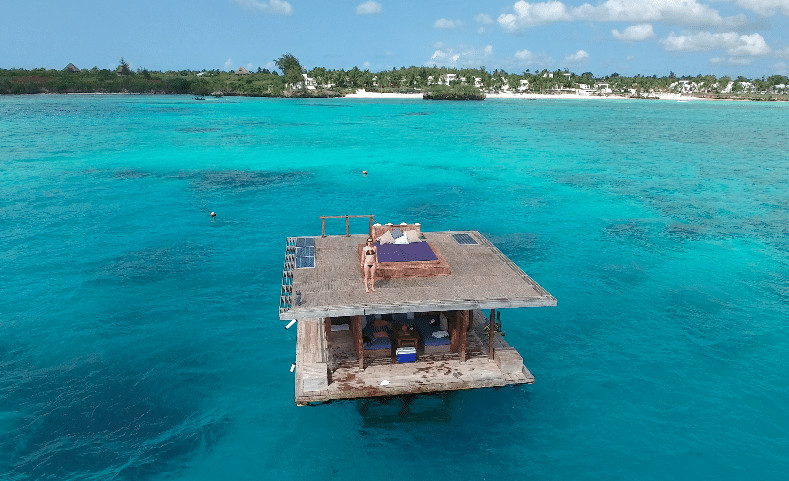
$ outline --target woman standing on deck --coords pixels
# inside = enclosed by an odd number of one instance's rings
[[[378,263],[377,254],[377,246],[373,245],[373,239],[368,237],[366,245],[363,248],[362,265],[364,276],[364,282],[365,292],[376,291],[374,287],[375,273],[376,267]]]

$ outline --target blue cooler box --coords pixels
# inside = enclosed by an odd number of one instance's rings
[[[416,360],[416,349],[412,347],[405,347],[396,349],[396,354],[398,362],[402,363],[415,362]]]

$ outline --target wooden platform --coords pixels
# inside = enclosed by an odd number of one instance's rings
[[[286,255],[280,311],[280,319],[287,320],[373,314],[522,307],[555,306],[557,300],[535,282],[477,231],[453,231],[449,232],[423,232],[424,236],[452,268],[448,276],[375,280],[377,292],[365,293],[358,263],[358,246],[366,241],[366,235],[314,237],[315,249],[315,268],[293,268]],[[451,235],[456,233],[466,233],[477,241],[479,245],[459,245]]]
[[[458,390],[534,383],[534,377],[523,364],[522,357],[498,333],[494,339],[495,359],[488,359],[488,344],[483,329],[486,319],[483,313],[476,310],[469,335],[469,356],[465,362],[461,362],[458,354],[432,355],[420,355],[415,363],[398,363],[389,355],[366,358],[365,368],[360,370],[353,348],[353,342],[348,331],[330,333],[331,341],[327,338],[322,319],[304,319],[299,321],[297,350],[295,399],[299,405],[343,399]]]

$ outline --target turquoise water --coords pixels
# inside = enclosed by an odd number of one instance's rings
[[[789,469],[789,170],[789,104],[772,103],[605,101],[497,101],[450,103],[413,101],[224,99],[196,102],[187,97],[93,96],[0,97],[0,479],[190,480],[243,479],[516,479],[567,480],[784,479]],[[297,409],[292,398],[295,334],[276,318],[285,236],[320,234],[320,215],[371,214],[382,222],[421,222],[425,230],[479,229],[559,300],[558,308],[504,310],[502,318],[508,341],[518,347],[537,382],[533,385],[379,401],[351,401]],[[351,227],[364,233],[366,220]],[[329,232],[345,231],[340,220]]]

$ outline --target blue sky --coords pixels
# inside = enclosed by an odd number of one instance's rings
[[[291,51],[307,67],[384,69],[412,65],[501,68],[515,74],[529,70],[566,68],[578,73],[589,71],[599,76],[617,72],[624,75],[702,74],[759,76],[789,73],[789,0],[573,0],[538,2],[513,1],[311,0],[26,0],[4,3],[0,20],[0,68],[63,68],[69,61],[81,68],[114,68],[122,56],[135,68],[162,69],[198,69],[273,68],[273,59]]]

